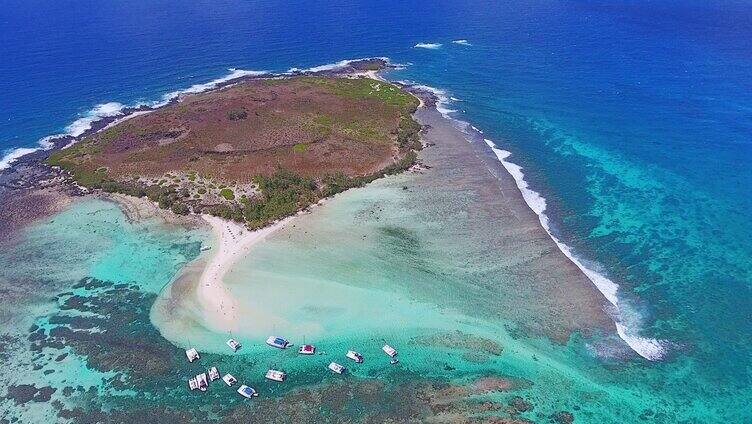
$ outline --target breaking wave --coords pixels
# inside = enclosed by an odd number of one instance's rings
[[[414,48],[433,49],[437,49],[441,48],[442,44],[440,43],[418,43],[414,45]]]
[[[545,213],[546,207],[546,201],[544,197],[530,188],[524,177],[522,167],[509,161],[510,152],[500,149],[490,139],[484,139],[485,143],[489,146],[504,167],[514,179],[518,188],[527,204],[538,216],[542,226],[559,248],[593,283],[614,308],[612,314],[618,334],[631,349],[644,358],[651,361],[656,361],[661,359],[665,356],[669,342],[640,336],[639,332],[642,324],[642,316],[625,302],[620,300],[617,295],[619,286],[607,277],[596,271],[575,255],[570,247],[558,239],[551,231],[548,217]]]
[[[389,58],[385,57],[372,57],[368,58],[349,59],[336,62],[303,69],[293,67],[288,70],[287,73],[300,73],[317,72],[330,71],[342,69],[347,67],[355,62],[366,60],[377,59],[383,60],[388,63],[390,63]]]
[[[78,137],[90,130],[95,123],[103,119],[121,116],[125,117],[124,110],[144,107],[155,108],[163,106],[185,94],[194,94],[209,90],[236,79],[248,76],[262,75],[266,73],[262,71],[250,71],[231,68],[229,74],[217,79],[205,83],[193,85],[185,89],[173,91],[162,96],[160,100],[149,102],[142,102],[129,106],[116,102],[110,102],[98,104],[65,127],[65,132],[44,137],[38,141],[38,147],[22,147],[7,151],[0,161],[0,171],[6,169],[23,156],[42,150],[52,149],[54,140],[66,137]]]

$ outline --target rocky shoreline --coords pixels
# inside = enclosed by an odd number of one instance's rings
[[[0,200],[3,204],[0,214],[0,240],[10,240],[17,229],[57,212],[77,197],[89,194],[93,191],[76,184],[69,174],[57,167],[47,165],[45,161],[51,154],[113,125],[136,115],[146,113],[180,102],[185,94],[181,94],[156,107],[145,105],[124,108],[117,116],[104,117],[92,123],[90,128],[78,136],[68,135],[50,138],[51,148],[34,151],[18,158],[6,169],[0,171]],[[373,73],[395,67],[386,58],[366,58],[341,63],[330,69],[314,70],[296,70],[285,73],[274,74],[246,75],[233,79],[216,83],[212,88],[204,92],[216,91],[237,84],[252,80],[301,76],[340,76]]]

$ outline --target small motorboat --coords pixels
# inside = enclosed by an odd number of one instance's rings
[[[208,386],[208,382],[207,375],[206,373],[202,373],[196,376],[196,377],[198,384],[198,389],[202,391],[206,391]]]
[[[229,339],[226,343],[233,351],[237,351],[241,346],[241,345],[239,342],[234,339]]]
[[[385,344],[382,348],[382,349],[389,357],[394,358],[396,355],[397,357],[397,351],[392,347],[387,344]]]
[[[211,367],[208,371],[209,380],[212,381],[214,381],[220,378],[220,375],[217,368],[215,367]]]
[[[362,363],[364,360],[363,356],[357,352],[352,350],[349,350],[346,355],[346,357],[356,362],[357,363]]]
[[[201,357],[195,348],[191,348],[187,350],[186,349],[185,353],[188,359],[191,363]]]
[[[290,345],[289,341],[282,337],[276,336],[271,336],[267,338],[266,343],[270,346],[281,349],[285,349],[288,345]]]
[[[206,251],[211,249],[211,246],[206,245],[202,245],[204,246],[201,246],[200,251]]]
[[[194,377],[194,378],[189,379],[189,387],[191,391],[193,391],[199,388],[199,384],[197,378]]]
[[[239,394],[245,397],[250,399],[250,398],[258,396],[258,392],[253,388],[249,386],[245,385],[241,385],[237,391]]]
[[[345,367],[337,363],[333,362],[332,362],[328,365],[328,369],[337,374],[342,374],[346,371]]]
[[[390,360],[390,364],[393,365],[397,364],[398,362],[399,364],[399,359],[395,358],[394,358]]]
[[[237,381],[237,379],[229,373],[222,377],[222,378],[225,383],[229,386],[233,386]]]
[[[308,344],[303,344],[299,349],[299,354],[306,355],[311,355],[315,354],[315,346]]]
[[[286,379],[286,373],[282,371],[278,370],[271,369],[266,372],[265,378],[273,381],[282,382]]]

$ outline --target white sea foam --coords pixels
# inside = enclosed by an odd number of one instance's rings
[[[604,275],[594,270],[595,266],[588,265],[574,254],[571,248],[554,236],[550,228],[549,219],[545,213],[546,207],[546,200],[537,192],[530,189],[522,171],[522,167],[507,160],[511,156],[510,152],[500,149],[490,139],[484,139],[485,143],[490,147],[504,167],[514,179],[527,204],[538,216],[542,226],[559,248],[593,283],[596,287],[613,306],[615,310],[613,316],[618,334],[636,353],[648,360],[655,361],[663,358],[669,343],[666,341],[646,338],[639,335],[642,317],[627,304],[619,299],[617,294],[619,286]]]
[[[17,148],[9,151],[0,159],[0,170],[6,169],[14,162],[21,157],[34,152],[40,150],[40,148]]]
[[[414,45],[414,48],[433,49],[437,49],[441,48],[442,44],[440,43],[418,43]]]
[[[187,94],[195,94],[207,91],[215,88],[220,85],[242,77],[263,75],[267,73],[266,71],[259,71],[245,70],[233,68],[229,68],[230,73],[225,76],[205,83],[195,84],[185,89],[175,91],[165,94],[162,98],[162,100],[155,103],[147,104],[152,107],[159,107],[175,99]]]
[[[385,57],[371,57],[367,58],[352,59],[342,60],[334,63],[326,64],[304,69],[296,68],[290,68],[286,73],[296,73],[319,72],[330,71],[342,69],[347,67],[353,63],[358,61],[378,59],[383,60],[388,63],[390,63],[389,58]],[[396,65],[399,66],[404,66],[402,65]]]
[[[129,106],[116,102],[110,102],[99,104],[65,127],[65,133],[52,135],[43,138],[38,141],[39,147],[26,147],[18,148],[8,151],[0,160],[0,171],[4,170],[21,157],[40,150],[47,150],[53,147],[52,140],[68,136],[77,137],[91,129],[94,123],[100,120],[121,115],[125,118],[123,110],[127,108],[137,108],[143,106],[148,106],[154,108],[165,105],[174,99],[186,94],[195,94],[215,88],[221,84],[246,76],[264,75],[265,71],[250,71],[231,68],[229,74],[217,79],[201,84],[196,84],[188,88],[167,93],[159,100],[151,102],[142,102]]]
[[[470,46],[472,45],[468,40],[464,39],[458,39],[451,42],[454,44],[466,46]]]
[[[450,115],[450,114],[458,111],[455,109],[450,109],[449,106],[451,102],[451,99],[444,90],[439,89],[425,85],[416,84],[412,82],[408,81],[399,81],[400,83],[411,86],[417,89],[430,92],[436,97],[437,101],[436,108],[445,118],[454,120]]]
[[[75,137],[79,136],[85,132],[92,128],[93,123],[107,117],[111,117],[121,115],[122,111],[125,107],[123,104],[116,102],[110,102],[97,105],[80,117],[66,127],[66,134]]]

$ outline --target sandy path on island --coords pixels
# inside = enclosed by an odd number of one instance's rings
[[[214,216],[202,215],[203,219],[210,225],[214,238],[211,256],[199,278],[195,293],[205,324],[215,330],[226,331],[238,331],[242,321],[264,319],[258,312],[244,308],[240,304],[223,282],[223,278],[232,268],[237,261],[246,255],[251,248],[266,237],[287,224],[294,217],[289,217],[270,226],[258,230],[252,231],[237,223],[225,220]]]

